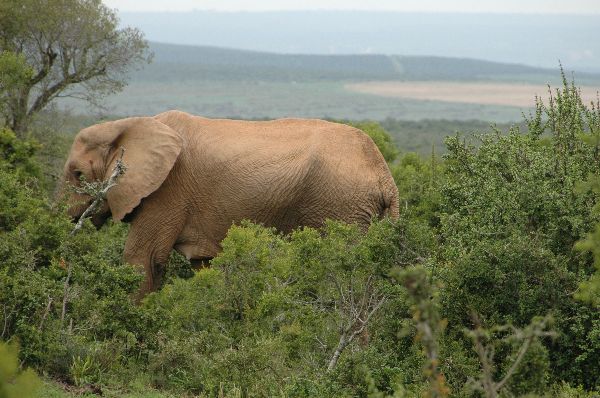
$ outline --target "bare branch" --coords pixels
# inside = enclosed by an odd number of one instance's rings
[[[62,322],[63,324],[66,313],[66,307],[68,302],[69,288],[69,284],[72,273],[72,267],[70,261],[67,266],[67,276],[64,283],[63,288],[63,299],[62,303],[61,320],[61,324]]]
[[[332,371],[335,367],[344,349],[359,335],[363,333],[368,323],[372,317],[380,308],[387,299],[383,296],[368,313],[364,321],[357,317],[350,321],[349,325],[342,333],[335,351],[328,365],[327,370]]]
[[[0,334],[0,338],[4,338],[6,331],[7,331],[9,314],[7,313],[6,308],[6,304],[3,304],[3,315],[4,323],[3,327],[2,334]]]
[[[126,167],[122,160],[125,152],[125,148],[121,147],[121,151],[120,156],[116,163],[112,173],[108,180],[102,184],[103,188],[99,190],[95,196],[93,201],[80,217],[77,223],[71,232],[72,236],[82,227],[84,220],[95,213],[105,199],[108,192],[111,188],[117,185],[117,179],[126,172]]]
[[[554,332],[546,332],[542,331],[546,328],[548,321],[548,316],[537,323],[535,323],[530,326],[529,330],[522,331],[516,330],[514,334],[516,338],[520,338],[524,340],[513,363],[502,380],[496,384],[497,391],[500,391],[518,368],[531,344],[535,338],[545,336],[553,336]]]
[[[89,93],[84,100],[95,100],[109,93],[120,91],[128,78],[127,71],[151,60],[151,54],[140,30],[133,28],[120,28],[117,13],[98,1],[67,0],[53,3],[49,7],[44,0],[7,0],[18,6],[4,7],[0,18],[0,31],[3,49],[24,56],[32,71],[22,90],[12,90],[7,95],[9,100],[2,110],[13,129],[20,135],[25,132],[35,113],[43,109],[64,91],[75,87]]]
[[[44,312],[41,319],[39,327],[40,330],[43,330],[43,327],[46,319],[50,311],[53,300],[53,298],[49,296],[48,297],[48,303]]]

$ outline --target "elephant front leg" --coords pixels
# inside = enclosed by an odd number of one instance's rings
[[[125,262],[138,267],[143,274],[143,279],[140,285],[140,289],[135,298],[139,301],[148,294],[157,290],[161,286],[165,272],[165,266],[167,263],[172,247],[164,242],[147,241],[143,242],[136,237],[132,227],[125,246],[124,257]]]

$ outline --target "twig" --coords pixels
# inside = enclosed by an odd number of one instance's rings
[[[415,341],[421,342],[426,359],[423,368],[423,373],[427,380],[428,385],[427,396],[434,398],[441,398],[449,396],[450,391],[445,381],[445,377],[439,366],[439,345],[438,341],[443,332],[445,325],[444,319],[440,319],[437,289],[426,269],[421,266],[412,266],[404,269],[399,269],[394,277],[403,285],[407,292],[414,323],[416,330]]]
[[[502,380],[496,384],[497,391],[500,391],[519,366],[534,339],[538,337],[550,336],[554,336],[554,332],[544,332],[544,329],[547,327],[548,319],[547,317],[536,323],[532,324],[531,330],[519,331],[515,333],[515,337],[524,339],[523,343],[513,363]]]
[[[63,299],[62,304],[61,319],[61,323],[65,322],[64,321],[65,316],[66,312],[66,307],[68,302],[69,288],[69,284],[72,272],[72,267],[71,262],[68,262],[67,269],[67,276],[64,283],[63,288]]]
[[[327,345],[320,340],[319,337],[315,335],[314,337],[317,342],[318,342],[322,349],[327,349]]]
[[[8,316],[9,316],[6,311],[6,304],[3,304],[3,312],[4,324],[3,328],[2,333],[0,336],[0,338],[4,338],[4,336],[6,332],[8,324]]]
[[[478,316],[473,313],[472,318],[476,328],[466,333],[472,338],[478,358],[479,357],[482,373],[479,380],[475,380],[471,379],[469,383],[474,388],[482,391],[487,398],[496,398],[519,367],[523,360],[525,355],[535,338],[547,336],[554,336],[553,332],[544,331],[549,321],[549,317],[546,317],[541,320],[535,320],[528,326],[524,329],[517,329],[509,325],[497,326],[489,330],[482,329]],[[485,343],[485,341],[490,339],[493,332],[512,330],[510,335],[500,340],[506,342],[511,340],[521,342],[517,355],[504,376],[499,382],[494,382],[494,376],[496,369],[494,362],[494,347],[492,343]]]
[[[40,330],[43,330],[43,326],[51,308],[52,302],[53,302],[53,298],[48,295],[48,303],[44,312],[41,319],[39,327]]]
[[[84,212],[73,229],[70,234],[73,235],[82,227],[85,220],[96,212],[101,204],[105,199],[108,192],[111,188],[117,185],[117,179],[126,172],[126,167],[122,160],[125,152],[125,148],[121,147],[121,151],[120,156],[116,163],[112,173],[108,180],[102,184],[102,188],[96,194],[93,201]]]

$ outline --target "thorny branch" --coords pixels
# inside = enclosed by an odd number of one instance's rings
[[[340,336],[338,344],[328,365],[327,370],[330,371],[334,369],[344,349],[359,335],[363,333],[372,317],[386,301],[386,297],[379,295],[377,291],[373,291],[373,281],[370,275],[361,296],[357,298],[354,291],[354,287],[351,278],[348,295],[344,295],[344,289],[334,277],[334,280],[341,297],[340,309],[347,312],[349,318],[346,325],[340,327]]]

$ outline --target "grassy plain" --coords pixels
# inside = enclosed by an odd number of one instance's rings
[[[358,120],[366,119],[375,120],[390,118],[407,120],[440,119],[466,120],[475,119],[503,122],[519,119],[524,108],[512,106],[458,103],[439,101],[383,97],[379,95],[358,93],[347,89],[344,82],[327,81],[313,82],[215,81],[193,80],[177,82],[133,82],[121,93],[107,99],[105,113],[119,115],[150,115],[173,109],[177,109],[208,117],[261,118],[298,117],[347,119]],[[63,105],[78,113],[95,112],[77,103],[63,101]],[[533,95],[530,104],[533,106]]]
[[[458,131],[467,132],[484,129],[495,123],[505,131],[513,121],[519,120],[533,108],[536,94],[547,96],[546,82],[555,85],[560,81],[559,69],[555,70],[469,59],[434,57],[372,55],[351,55],[339,56],[279,54],[228,49],[151,43],[155,56],[154,62],[132,75],[129,85],[121,93],[105,98],[103,110],[89,108],[79,102],[65,100],[59,105],[78,114],[91,114],[94,121],[137,115],[152,115],[171,109],[177,109],[208,117],[251,119],[268,119],[286,117],[324,118],[355,121],[372,120],[381,121],[402,150],[429,153],[433,145],[438,153],[444,151],[443,138]],[[583,93],[586,100],[593,98],[600,85],[600,75],[577,73],[576,78],[585,87]]]

